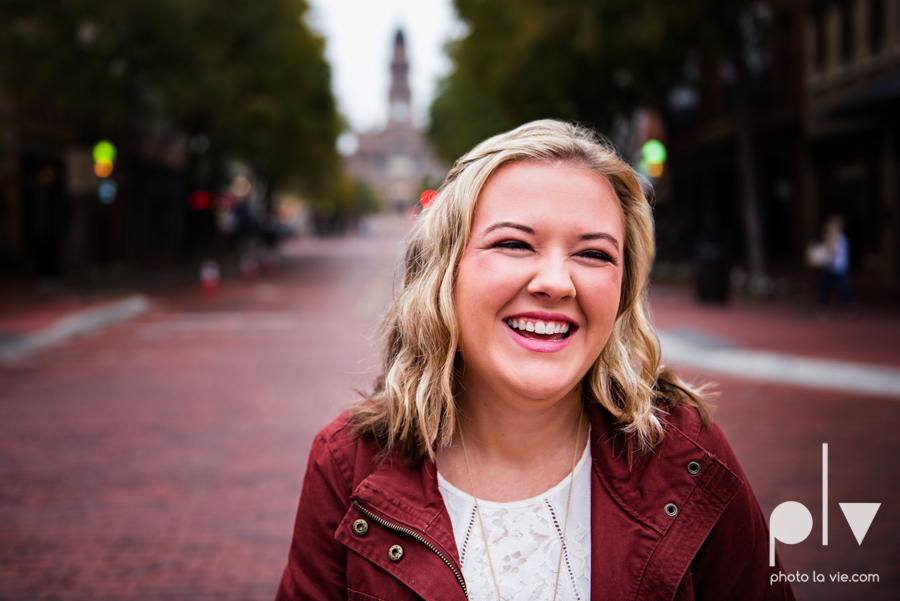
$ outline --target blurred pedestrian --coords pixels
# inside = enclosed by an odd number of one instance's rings
[[[383,369],[365,400],[324,428],[313,442],[288,561],[276,599],[540,599],[794,599],[788,583],[770,584],[770,575],[783,570],[779,561],[769,569],[767,524],[753,493],[722,431],[711,422],[707,396],[661,364],[659,342],[648,316],[647,291],[654,252],[653,214],[635,171],[595,134],[581,127],[549,120],[530,123],[485,141],[457,162],[436,197],[429,196],[408,240],[403,276],[384,321],[386,339]]]
[[[848,312],[852,306],[849,282],[849,244],[844,231],[844,220],[838,215],[833,215],[825,222],[823,234],[823,246],[819,279],[819,288],[817,304],[824,311],[830,304],[831,291],[835,289],[841,309]]]

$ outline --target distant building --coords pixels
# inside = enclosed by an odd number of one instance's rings
[[[395,37],[391,71],[392,76],[389,97],[389,113],[386,127],[382,130],[358,135],[358,150],[346,159],[348,168],[353,175],[373,188],[380,196],[384,209],[404,210],[416,203],[423,189],[441,182],[448,171],[434,157],[423,135],[411,121],[411,94],[408,79],[409,66],[407,61],[405,41],[402,30],[398,30]]]
[[[806,19],[807,34],[806,111],[804,124],[809,144],[801,172],[807,191],[803,212],[807,222],[817,230],[830,214],[841,214],[846,222],[854,271],[879,275],[885,281],[900,285],[900,182],[897,174],[900,167],[900,3],[889,0],[857,0],[813,3]]]
[[[759,17],[766,22],[760,46],[747,47],[759,207],[768,266],[775,273],[802,270],[804,250],[809,241],[820,234],[823,222],[832,214],[842,214],[847,224],[853,272],[894,289],[900,288],[900,118],[900,2],[888,0],[766,0],[755,5]],[[698,240],[711,231],[727,242],[733,264],[745,262],[742,206],[739,199],[738,126],[735,108],[735,73],[733,65],[718,57],[704,56],[693,65],[700,85],[670,99],[668,118],[671,193],[658,205],[660,258],[678,261],[696,255]]]
[[[792,268],[802,264],[802,251],[816,227],[803,221],[806,217],[801,208],[806,191],[801,185],[801,159],[806,143],[803,127],[804,95],[803,41],[805,10],[802,0],[769,0],[755,7],[768,35],[759,35],[746,49],[747,86],[752,107],[752,125],[758,210],[762,225],[764,253],[769,269]],[[727,248],[721,249],[735,265],[748,265],[744,209],[741,201],[742,181],[740,176],[739,147],[738,89],[736,68],[731,61],[715,56],[699,56],[691,67],[695,72],[694,94],[684,94],[673,99],[671,142],[672,206],[660,209],[666,216],[667,252],[684,259],[694,259],[698,252],[698,239],[716,239]]]

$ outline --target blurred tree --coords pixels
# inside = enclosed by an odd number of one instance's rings
[[[751,65],[761,49],[762,27],[760,16],[761,3],[748,3],[726,2],[716,7],[716,29],[725,43],[725,55],[735,69],[735,111],[737,135],[737,167],[743,220],[746,258],[749,269],[751,287],[755,289],[761,284],[766,273],[766,264],[764,236],[757,182],[756,154],[753,133],[753,115],[751,97]]]
[[[0,84],[17,106],[39,111],[75,128],[86,139],[102,136],[136,136],[142,131],[168,130],[168,136],[205,136],[214,154],[233,156],[264,169],[274,185],[292,183],[316,193],[340,170],[334,142],[342,126],[330,88],[330,69],[324,59],[323,40],[306,25],[307,3],[303,0],[273,0],[247,3],[234,0],[121,0],[112,3],[95,0],[4,0],[0,7]]]
[[[659,104],[684,75],[689,39],[695,35],[694,25],[702,18],[706,0],[691,0],[675,3],[658,0],[524,0],[512,4],[503,0],[455,0],[455,6],[469,33],[448,47],[455,66],[453,72],[444,80],[431,108],[430,137],[444,159],[454,159],[488,136],[529,120],[550,117],[587,122],[602,130],[608,130],[617,116],[630,114],[634,108],[644,103]]]
[[[375,190],[365,183],[359,180],[354,180],[354,191],[355,203],[357,208],[358,214],[364,215],[377,213],[381,210],[382,206],[381,200]]]
[[[343,233],[350,226],[358,222],[359,218],[369,214],[374,214],[381,210],[381,202],[376,192],[365,183],[348,175],[333,180],[325,194],[317,198],[312,205],[314,218],[314,226],[318,233],[325,234]]]
[[[738,158],[737,163],[747,242],[747,256],[752,276],[765,273],[762,231],[757,199],[747,56],[760,44],[760,29],[753,24],[753,14],[763,4],[755,0],[533,0],[453,0],[458,14],[468,32],[447,47],[455,68],[443,81],[431,106],[429,136],[439,156],[452,161],[489,136],[534,119],[554,118],[587,123],[602,131],[610,131],[617,117],[628,117],[636,108],[647,105],[662,108],[669,93],[691,76],[687,66],[701,54],[731,65],[735,70],[736,117]]]

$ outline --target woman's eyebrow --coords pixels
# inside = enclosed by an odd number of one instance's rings
[[[533,235],[535,234],[535,230],[528,226],[511,222],[497,222],[487,227],[484,232],[486,234],[490,232],[504,227],[508,227],[512,228],[517,229],[526,233]]]
[[[506,227],[512,228],[522,231],[531,235],[535,235],[535,230],[531,227],[513,222],[498,222],[489,226],[485,229],[484,234],[490,233],[492,231]],[[588,240],[604,239],[609,241],[613,244],[617,251],[619,250],[619,244],[617,239],[610,234],[603,232],[584,234],[578,238],[583,241]]]
[[[599,233],[593,233],[585,234],[580,237],[580,240],[587,240],[604,239],[610,241],[614,245],[616,250],[619,251],[619,245],[618,241],[615,237],[607,233],[601,232]]]

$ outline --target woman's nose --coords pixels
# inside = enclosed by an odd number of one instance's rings
[[[575,297],[576,291],[574,283],[569,272],[569,267],[565,259],[547,257],[540,260],[534,275],[526,288],[529,293],[554,301],[564,300]]]

